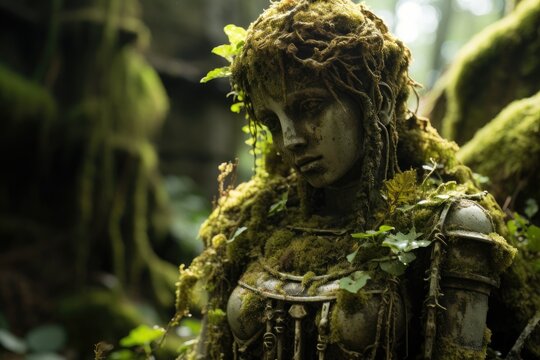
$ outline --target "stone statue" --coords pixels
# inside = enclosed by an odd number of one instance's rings
[[[416,85],[408,76],[410,51],[389,32],[383,21],[362,5],[346,0],[284,0],[274,3],[250,26],[242,51],[233,61],[231,82],[235,92],[241,95],[252,125],[263,125],[271,132],[273,144],[267,158],[266,170],[222,196],[214,212],[200,230],[207,249],[187,268],[182,267],[177,296],[178,318],[188,313],[189,304],[205,296],[203,331],[191,358],[200,359],[485,359],[491,333],[486,323],[490,292],[498,286],[498,275],[509,266],[516,251],[499,235],[505,223],[492,197],[477,188],[470,171],[455,159],[456,145],[441,139],[426,119],[419,118],[405,106],[410,90]]]

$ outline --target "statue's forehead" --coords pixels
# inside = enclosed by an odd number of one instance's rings
[[[302,90],[308,88],[326,87],[325,83],[319,75],[309,69],[295,69],[291,71],[286,70],[284,71],[275,71],[264,75],[266,76],[255,77],[255,81],[252,82],[252,98],[256,98],[260,101],[260,97],[269,97],[276,101],[284,101],[288,95]]]

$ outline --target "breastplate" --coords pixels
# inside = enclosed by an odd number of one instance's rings
[[[369,358],[380,333],[387,330],[382,323],[389,323],[385,319],[385,314],[392,314],[392,329],[398,342],[405,331],[405,310],[401,296],[393,296],[389,304],[387,293],[388,289],[387,284],[370,281],[362,291],[367,295],[367,299],[361,305],[346,309],[337,299],[339,290],[339,280],[348,273],[318,276],[311,279],[314,285],[308,288],[302,285],[302,277],[287,274],[264,271],[246,273],[231,294],[227,306],[227,318],[235,340],[234,351],[234,359],[320,359],[360,359]],[[253,296],[263,304],[254,314],[247,303],[253,300]]]

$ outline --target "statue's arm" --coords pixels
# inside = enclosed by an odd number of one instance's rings
[[[437,305],[436,330],[431,359],[485,359],[490,336],[486,323],[489,296],[492,289],[498,287],[500,268],[494,261],[494,253],[498,248],[493,237],[494,227],[488,212],[475,202],[467,200],[462,200],[453,204],[447,213],[442,232],[445,241],[440,271],[440,294]]]

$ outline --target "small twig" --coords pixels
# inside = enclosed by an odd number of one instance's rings
[[[533,316],[516,341],[514,345],[506,356],[505,360],[520,360],[522,359],[520,355],[522,349],[526,341],[537,326],[540,321],[540,311],[537,311],[535,315]]]
[[[326,229],[310,228],[293,226],[289,225],[287,228],[294,231],[299,231],[303,232],[319,234],[334,235],[343,235],[347,233],[349,231],[346,229]]]

